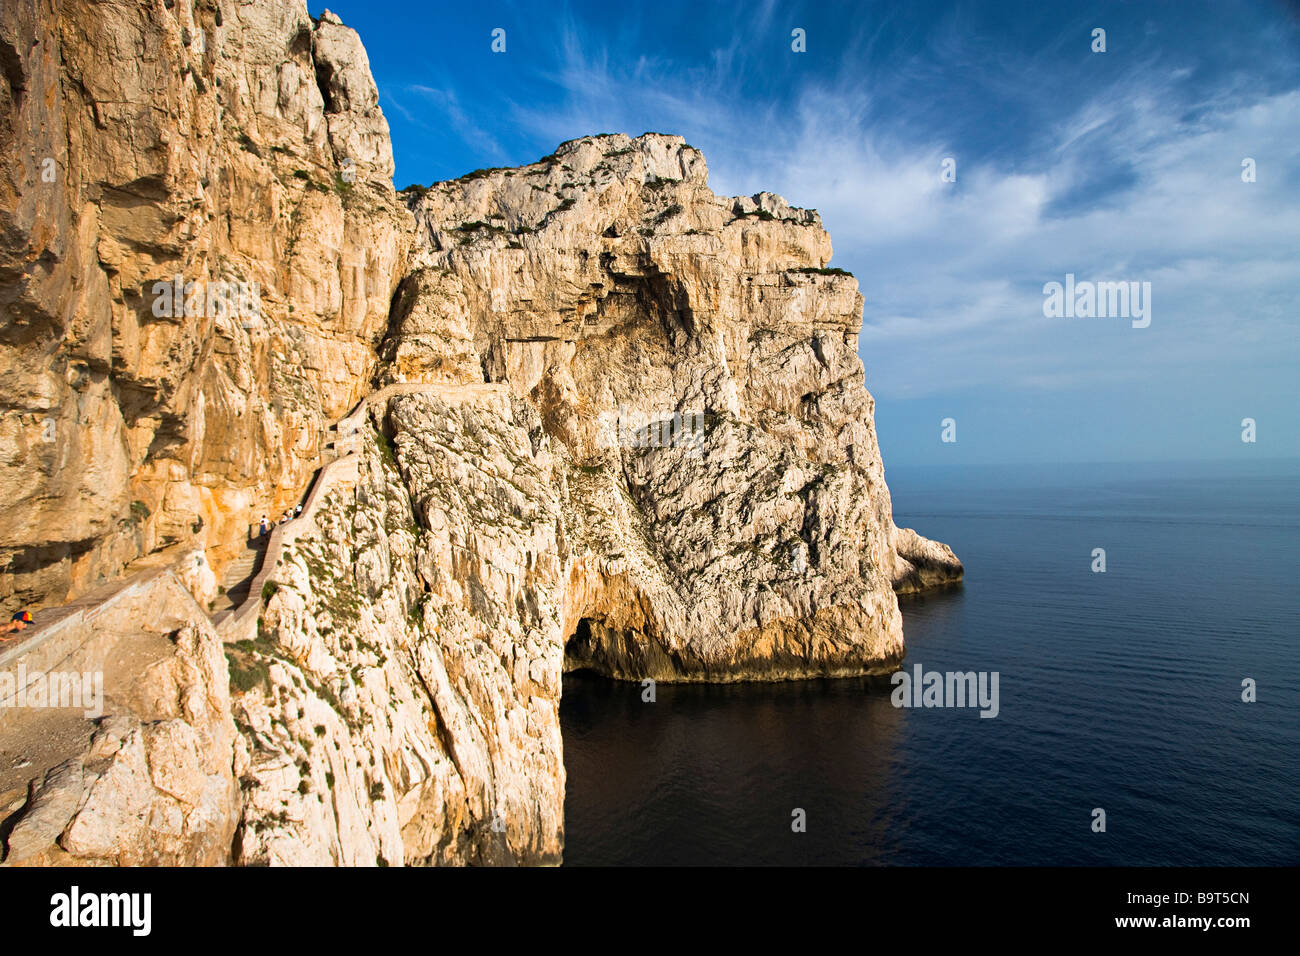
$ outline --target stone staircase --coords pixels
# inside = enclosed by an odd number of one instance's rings
[[[306,528],[319,500],[332,482],[355,480],[356,464],[369,404],[395,393],[427,390],[429,386],[403,385],[388,387],[362,399],[349,415],[330,427],[321,453],[321,466],[313,477],[301,516],[245,542],[234,559],[225,568],[220,582],[221,590],[209,609],[210,620],[224,639],[236,639],[250,629],[259,601],[248,601],[254,587],[273,570],[284,544]],[[61,641],[94,631],[87,623],[106,607],[154,587],[158,578],[175,570],[179,558],[173,548],[134,562],[134,572],[124,580],[106,584],[65,605],[34,610],[34,624],[0,642],[0,670],[23,659],[36,649],[41,660],[51,652],[55,662],[62,656]],[[185,587],[177,578],[176,587]],[[242,610],[238,620],[230,620]],[[55,650],[39,650],[47,645]]]
[[[212,620],[223,640],[228,643],[247,638],[256,633],[255,624],[261,605],[260,589],[273,572],[285,548],[311,526],[315,511],[331,486],[340,482],[355,484],[363,432],[369,403],[395,392],[418,390],[427,386],[403,386],[396,390],[391,387],[362,399],[350,414],[330,427],[321,455],[321,465],[313,478],[300,515],[290,521],[274,526],[269,533],[248,542],[245,549],[226,571],[221,585],[227,589],[212,606]]]
[[[248,541],[244,549],[227,567],[223,575],[221,586],[224,590],[217,597],[211,611],[213,623],[217,625],[242,605],[249,595],[250,586],[258,570],[271,535],[267,534]]]

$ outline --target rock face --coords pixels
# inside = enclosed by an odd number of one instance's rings
[[[898,594],[959,582],[962,565],[947,547],[895,526],[857,346],[863,304],[855,278],[834,268],[820,217],[768,193],[728,199],[709,190],[704,156],[674,135],[582,137],[536,163],[394,193],[388,130],[360,40],[327,11],[313,22],[300,0],[182,2],[112,9],[82,0],[38,0],[0,10],[0,142],[17,158],[0,177],[0,597],[5,607],[59,605],[163,551],[187,555],[182,567],[149,580],[149,625],[119,613],[110,633],[148,649],[115,677],[104,716],[60,723],[60,746],[29,759],[25,793],[0,776],[0,828],[10,863],[458,864],[559,862],[563,849],[564,770],[558,716],[563,671],[584,666],[615,678],[690,681],[772,680],[885,672],[903,657]],[[257,628],[224,648],[199,604],[249,525],[297,500],[326,455],[327,428],[364,396],[361,430],[347,438],[356,478],[330,485],[262,590]],[[232,308],[206,293],[256,284],[259,308]],[[0,759],[28,738],[0,724]],[[109,651],[86,637],[84,667]]]
[[[568,664],[616,677],[722,681],[859,674],[890,668],[903,655],[901,620],[893,588],[916,590],[959,579],[961,566],[948,548],[894,526],[857,345],[863,304],[855,278],[827,267],[832,246],[816,212],[792,208],[777,195],[719,198],[708,188],[705,158],[677,136],[593,136],[564,144],[551,156],[521,169],[483,171],[406,195],[416,216],[421,247],[398,299],[381,373],[384,382],[497,382],[534,408],[568,470],[557,489],[563,508],[564,620]]]
[[[331,494],[316,520],[318,532],[299,540],[279,567],[257,639],[232,650],[237,722],[250,743],[251,762],[242,779],[246,797],[235,855],[236,863],[348,864],[559,863],[562,848],[564,775],[558,713],[563,657],[559,606],[564,587],[555,545],[561,519],[551,455],[534,413],[501,388],[482,385],[395,397],[383,413],[403,464],[399,472],[390,443],[368,426],[355,492]]]
[[[244,745],[232,718],[228,670],[219,639],[182,582],[169,572],[125,592],[99,608],[92,627],[65,635],[49,661],[54,668],[38,677],[34,653],[15,663],[0,660],[0,751],[25,759],[27,768],[0,759],[0,817],[11,817],[1,857],[6,865],[219,865],[228,861],[241,803],[236,771]],[[25,684],[26,703],[15,707],[15,675]]]
[[[367,390],[409,240],[410,216],[393,197],[390,141],[360,40],[330,14],[313,23],[302,1],[150,4],[118,9],[83,0],[38,0],[4,5],[0,17],[0,147],[11,160],[0,174],[0,602],[2,609],[60,602],[112,577],[138,556],[180,542],[207,549],[238,541],[262,513],[277,514],[299,494],[318,463],[325,429]]]

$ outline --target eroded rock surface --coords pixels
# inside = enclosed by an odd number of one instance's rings
[[[100,609],[91,628],[63,635],[59,652],[49,671],[39,674],[33,658],[0,661],[0,802],[0,857],[6,865],[221,865],[228,861],[241,803],[235,772],[244,746],[232,718],[227,664],[220,640],[183,584],[168,571]],[[23,682],[26,701],[16,707],[15,676]],[[68,680],[80,682],[70,694]]]
[[[402,467],[379,432],[370,428],[356,488],[332,493],[317,519],[317,532],[298,541],[276,574],[258,639],[232,649],[237,686],[235,717],[252,747],[243,780],[246,798],[235,860],[242,863],[309,864],[559,863],[562,848],[564,775],[558,713],[563,654],[560,621],[563,582],[556,554],[559,508],[550,452],[531,409],[499,387],[480,385],[450,392],[399,396],[374,414],[393,433]]]
[[[182,541],[210,550],[219,573],[226,544],[239,541],[261,514],[277,515],[298,496],[318,464],[327,428],[368,389],[393,290],[403,273],[412,220],[393,194],[391,145],[360,40],[331,14],[313,23],[302,0],[107,5],[81,0],[5,3],[0,14],[0,149],[7,157],[0,185],[0,609],[62,602],[114,577],[139,556]],[[202,291],[160,302],[176,276]],[[240,309],[238,294],[256,288],[260,307]]]
[[[863,304],[855,278],[827,267],[832,245],[815,211],[792,208],[779,196],[718,197],[708,188],[705,158],[678,136],[583,137],[527,168],[482,171],[406,195],[416,215],[421,246],[398,299],[380,377],[387,382],[469,382],[483,377],[533,406],[569,470],[561,494],[568,584],[564,622],[570,667],[590,667],[615,677],[721,681],[847,675],[888,669],[902,656],[903,638],[895,593],[959,581],[961,566],[949,549],[894,525],[857,344]]]
[[[820,217],[771,194],[723,198],[710,191],[704,157],[679,137],[610,135],[573,140],[537,163],[394,193],[388,131],[360,39],[328,11],[313,22],[300,0],[111,7],[82,0],[38,0],[0,10],[0,142],[15,158],[0,178],[0,603],[55,607],[170,549],[185,561],[155,579],[78,652],[88,670],[123,646],[104,715],[21,716],[22,734],[0,724],[0,842],[12,863],[460,864],[557,862],[562,856],[564,779],[558,712],[563,670],[587,666],[614,678],[692,681],[774,680],[890,671],[904,653],[897,595],[959,582],[962,565],[947,547],[895,526],[857,345],[863,306],[856,279],[834,268]],[[335,443],[356,476],[331,483],[260,593],[256,628],[222,648],[203,607],[250,524],[298,499],[327,454],[328,428],[367,396],[360,429]],[[157,285],[181,280],[258,286],[258,314],[159,314]]]

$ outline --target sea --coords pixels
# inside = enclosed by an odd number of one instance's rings
[[[981,717],[980,707],[896,706],[901,695],[888,678],[655,687],[655,702],[644,702],[642,686],[582,672],[564,678],[561,714],[566,772],[564,865],[1294,866],[1300,862],[1300,460],[888,469],[896,522],[951,545],[966,567],[962,587],[902,602],[907,671],[998,674],[997,716]]]

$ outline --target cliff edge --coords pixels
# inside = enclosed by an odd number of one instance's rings
[[[894,589],[911,590],[960,578],[960,564],[948,549],[894,526],[858,345],[863,301],[853,276],[828,267],[832,246],[816,212],[790,207],[780,196],[719,197],[709,189],[705,157],[678,136],[617,134],[576,139],[529,167],[483,171],[404,194],[416,218],[418,246],[398,293],[379,373],[386,383],[499,383],[536,412],[565,466],[557,491],[563,511],[564,615],[567,667],[590,667],[613,677],[719,681],[847,675],[887,669],[902,657],[903,635]],[[405,446],[399,425],[390,423],[401,463]]]
[[[61,660],[104,676],[102,714],[0,709],[0,838],[6,863],[444,864],[558,862],[563,850],[564,771],[558,712],[564,670],[588,667],[613,678],[682,681],[776,680],[889,672],[904,655],[897,595],[960,582],[962,566],[949,548],[894,525],[858,344],[863,301],[855,278],[835,268],[820,217],[771,194],[715,196],[703,156],[676,135],[582,136],[527,167],[476,171],[453,181],[394,192],[389,134],[360,39],[328,11],[314,21],[300,0],[107,7],[82,0],[40,0],[0,11],[0,143],[15,159],[0,176],[0,395],[5,443],[0,465],[0,601],[38,610],[36,633],[0,650],[0,689],[48,679]],[[227,619],[211,619],[218,576],[238,563],[250,525],[297,502],[316,480],[305,514],[266,558],[255,590]]]

